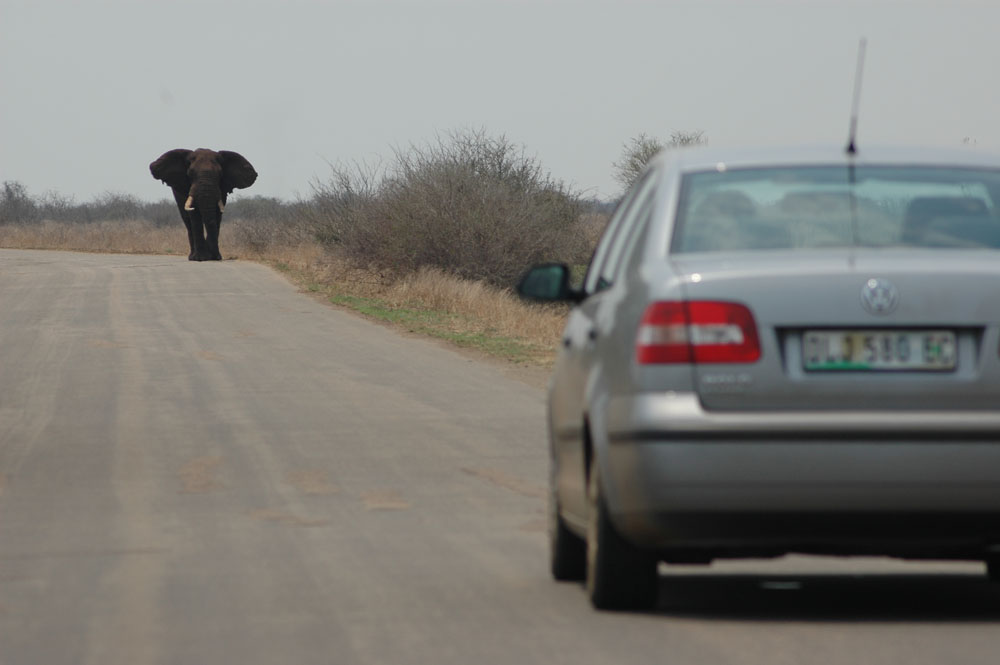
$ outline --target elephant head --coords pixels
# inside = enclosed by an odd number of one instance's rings
[[[250,162],[236,152],[226,151],[174,149],[166,152],[149,165],[152,176],[171,187],[182,218],[187,228],[190,248],[189,260],[199,261],[212,260],[221,260],[218,244],[219,228],[227,197],[236,188],[247,188],[255,182],[257,174]]]

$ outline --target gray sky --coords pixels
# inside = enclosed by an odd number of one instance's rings
[[[389,160],[393,147],[424,143],[449,130],[478,127],[524,146],[554,176],[589,194],[609,199],[619,192],[611,171],[624,143],[641,132],[666,137],[673,130],[703,130],[712,146],[845,141],[858,38],[869,38],[858,142],[959,145],[969,136],[979,149],[1000,152],[1000,90],[995,73],[1000,63],[1000,2],[885,0],[852,1],[640,0],[266,0],[128,1],[0,0],[0,180],[18,180],[35,195],[51,189],[83,201],[106,191],[130,193],[151,201],[169,196],[169,189],[150,177],[147,164],[168,149],[204,147],[240,151],[261,174],[248,193],[292,199],[311,195],[310,181],[329,174],[328,162]]]

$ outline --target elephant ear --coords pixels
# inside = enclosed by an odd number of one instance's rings
[[[249,161],[236,152],[223,150],[218,152],[222,168],[222,188],[227,194],[238,188],[242,189],[251,186],[257,178],[257,173]]]
[[[187,174],[188,164],[188,158],[193,151],[185,149],[175,149],[166,152],[149,165],[150,171],[154,178],[162,181],[173,188],[187,189],[190,185]]]

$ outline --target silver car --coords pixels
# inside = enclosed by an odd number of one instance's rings
[[[518,290],[533,299],[573,301],[548,395],[552,468],[550,522],[552,572],[557,579],[585,579],[590,600],[599,608],[642,608],[657,602],[657,563],[706,563],[716,558],[780,556],[790,552],[986,561],[989,576],[1000,578],[1000,158],[971,150],[862,150],[853,156],[834,148],[751,151],[693,149],[668,152],[655,158],[615,211],[579,287],[571,285],[569,266],[550,264],[530,269]]]

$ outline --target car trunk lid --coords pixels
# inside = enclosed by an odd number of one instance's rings
[[[684,275],[686,301],[743,303],[752,312],[760,345],[760,358],[751,363],[693,363],[694,382],[704,407],[710,410],[771,410],[996,409],[1000,403],[997,320],[1000,315],[1000,264],[996,252],[973,250],[877,249],[873,250],[760,251],[674,255],[673,268]],[[851,363],[844,346],[874,343],[876,356],[892,345],[889,362]],[[908,357],[900,359],[911,344],[916,356],[928,356],[922,364]]]

